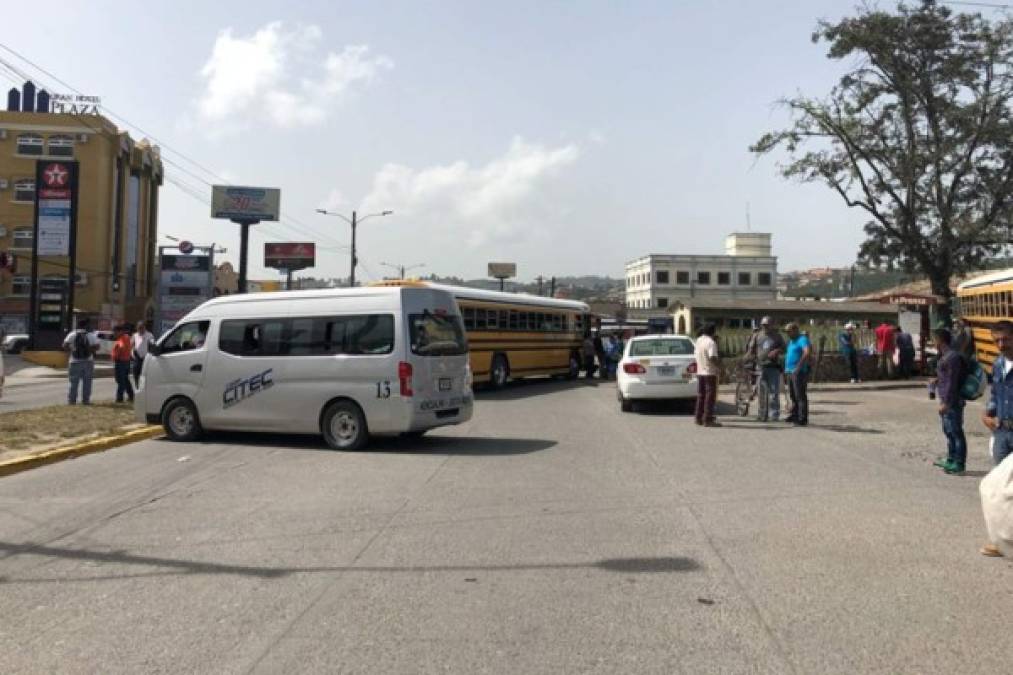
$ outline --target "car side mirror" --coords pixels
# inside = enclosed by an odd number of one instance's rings
[[[162,351],[160,347],[157,343],[153,343],[149,345],[148,353],[156,357],[160,355]]]

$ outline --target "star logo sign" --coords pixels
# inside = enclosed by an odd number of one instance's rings
[[[69,173],[61,164],[50,164],[43,172],[43,178],[48,187],[64,187],[68,183]]]

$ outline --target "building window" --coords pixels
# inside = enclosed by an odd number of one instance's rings
[[[658,299],[657,297],[657,307],[660,308],[666,308],[668,305],[668,298],[663,297],[659,297]]]
[[[34,234],[32,228],[22,228],[14,230],[13,235],[11,248],[16,249],[31,250],[33,247]]]
[[[28,133],[17,136],[17,153],[25,155],[43,155],[44,143],[43,138],[40,134]]]
[[[757,274],[757,285],[767,287],[771,286],[772,282],[772,277],[771,273],[767,272],[761,272]]]
[[[656,271],[656,280],[657,284],[663,284],[665,285],[669,284],[669,271]]]
[[[717,272],[717,285],[730,285],[731,281],[730,282],[731,277],[730,272]]]
[[[676,271],[676,283],[680,285],[688,285],[690,282],[690,273],[687,271]]]
[[[698,271],[697,276],[697,284],[702,285],[710,285],[711,281],[711,272]]]
[[[69,157],[73,157],[74,153],[74,140],[72,136],[66,135],[54,135],[49,137],[48,142],[48,154],[52,156]]]
[[[21,275],[19,276],[14,276],[12,280],[11,295],[14,296],[30,296],[31,277],[27,275]]]
[[[747,272],[738,272],[738,285],[743,286],[751,286],[751,273]]]
[[[13,200],[19,202],[34,202],[35,196],[35,184],[33,180],[29,179],[22,179],[14,182],[14,189]]]

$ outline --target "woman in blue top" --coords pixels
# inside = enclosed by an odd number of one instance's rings
[[[787,348],[785,363],[785,371],[788,381],[791,404],[789,416],[784,420],[798,426],[805,426],[808,422],[808,407],[807,388],[810,366],[811,344],[809,338],[800,332],[798,325],[790,322],[785,328],[789,340]]]

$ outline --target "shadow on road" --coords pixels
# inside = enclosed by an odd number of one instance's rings
[[[915,381],[903,381],[901,382],[883,382],[855,385],[845,384],[829,385],[816,384],[812,385],[809,390],[810,395],[818,394],[828,392],[844,392],[859,393],[873,391],[883,391],[913,389],[925,389],[927,383]]]
[[[607,381],[581,378],[572,380],[547,377],[539,377],[510,381],[504,389],[496,390],[487,385],[476,386],[475,395],[477,401],[488,401],[492,402],[518,400],[586,387],[595,387],[611,383]]]
[[[695,571],[702,567],[696,560],[686,557],[611,558],[593,562],[484,565],[352,566],[260,567],[139,555],[123,551],[97,551],[40,545],[0,542],[0,553],[5,558],[17,555],[27,555],[119,565],[135,565],[164,568],[168,571],[133,574],[91,576],[78,578],[64,577],[10,579],[0,576],[0,584],[93,581],[115,580],[147,576],[182,575],[230,575],[269,579],[281,578],[301,574],[346,572],[355,573],[501,572],[543,570],[594,569],[624,573],[663,573]]]
[[[361,452],[365,454],[388,453],[467,456],[521,455],[541,451],[557,445],[554,440],[495,437],[467,437],[428,435],[420,438],[385,436],[373,437]],[[318,435],[306,435],[210,431],[198,443],[207,444],[233,444],[254,447],[262,447],[333,452]]]

